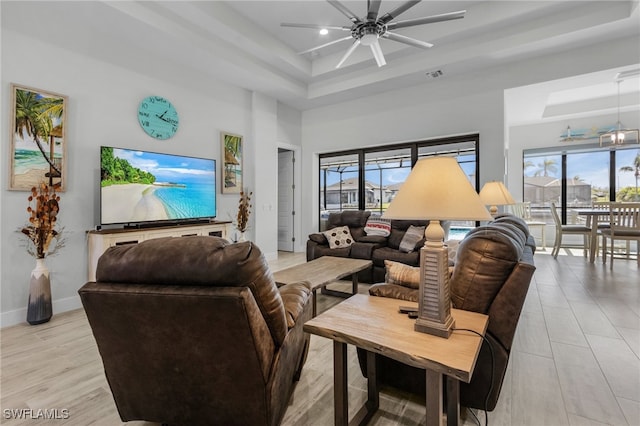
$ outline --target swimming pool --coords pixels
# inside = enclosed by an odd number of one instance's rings
[[[453,227],[449,229],[448,239],[451,240],[462,240],[466,235],[472,228],[468,227]]]

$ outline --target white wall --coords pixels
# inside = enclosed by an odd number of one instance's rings
[[[278,101],[277,108],[278,123],[277,134],[277,142],[292,145],[301,146],[302,142],[302,132],[301,125],[302,113],[299,111],[279,102]]]
[[[277,184],[278,180],[277,134],[278,130],[277,117],[278,109],[276,100],[254,92],[252,99],[253,127],[253,148],[255,155],[255,160],[253,164],[253,171],[255,175],[253,195],[253,206],[255,213],[254,217],[260,220],[255,222],[254,240],[268,259],[277,258]]]
[[[2,254],[0,277],[1,289],[0,322],[4,326],[25,320],[29,275],[35,263],[22,246],[20,234],[14,231],[26,223],[27,192],[6,190],[10,150],[9,128],[11,96],[10,82],[68,95],[67,126],[68,160],[67,191],[61,194],[60,222],[65,227],[66,245],[59,255],[47,260],[52,276],[52,292],[55,313],[80,306],[76,291],[85,283],[87,273],[86,232],[99,224],[99,146],[105,145],[212,158],[218,159],[218,182],[221,178],[221,150],[219,133],[223,130],[243,135],[247,152],[245,159],[245,186],[252,188],[258,172],[264,185],[256,189],[257,202],[263,204],[275,199],[275,188],[268,183],[277,179],[277,109],[275,100],[215,81],[197,90],[182,85],[179,74],[171,81],[154,78],[153,69],[144,75],[59,48],[2,28],[2,129],[0,148],[2,162],[2,200],[0,216]],[[143,132],[137,120],[137,107],[141,99],[151,94],[165,96],[177,107],[181,127],[172,139],[165,141],[154,140]],[[249,239],[259,238],[258,244],[266,243],[266,252],[275,252],[267,242],[277,240],[276,221],[266,216],[266,227],[260,224],[260,213],[253,216]],[[236,214],[238,195],[221,195],[218,188],[218,219],[227,220]],[[286,114],[283,128],[296,129],[295,114]],[[254,168],[254,158],[260,158],[260,170]],[[257,150],[255,142],[262,144]]]
[[[294,184],[296,188],[294,195],[293,207],[296,214],[293,221],[293,235],[295,239],[294,248],[295,252],[305,251],[307,234],[301,232],[302,223],[301,210],[301,198],[300,194],[302,170],[301,164],[302,154],[302,130],[301,126],[302,116],[302,112],[281,103],[278,103],[278,129],[277,136],[278,148],[294,151],[295,160],[294,167]]]

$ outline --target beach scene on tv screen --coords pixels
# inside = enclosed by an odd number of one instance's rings
[[[215,183],[215,160],[204,159],[107,147],[101,147],[101,223],[106,224],[216,217]]]

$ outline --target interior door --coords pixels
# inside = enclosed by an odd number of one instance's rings
[[[289,150],[284,150],[280,149],[278,155],[278,251],[294,251],[294,235],[293,231],[294,227],[294,196],[295,192],[294,177],[294,152]]]

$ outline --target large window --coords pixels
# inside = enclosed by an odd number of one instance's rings
[[[319,181],[320,219],[319,227],[321,231],[326,229],[326,220],[329,213],[347,210],[370,210],[375,215],[382,215],[405,180],[417,159],[430,156],[452,156],[456,158],[476,190],[478,186],[478,135],[455,137],[331,153],[320,154],[320,177]],[[452,226],[474,226],[473,222],[457,222]]]
[[[397,150],[388,150],[372,152],[366,152],[364,161],[365,177],[364,187],[365,199],[365,210],[371,210],[373,214],[381,215],[386,209],[406,179],[412,167],[410,147]]]
[[[590,207],[595,201],[629,201],[640,200],[637,184],[640,179],[640,149],[636,147],[623,147],[614,149],[584,145],[565,148],[527,150],[523,154],[523,201],[531,203],[532,219],[553,223],[550,213],[551,202],[555,203],[563,223],[580,223],[585,219],[576,214],[574,210],[578,208]]]
[[[322,158],[320,162],[320,199],[321,209],[329,211],[357,210],[359,205],[359,189],[358,156],[352,154],[326,158]]]

